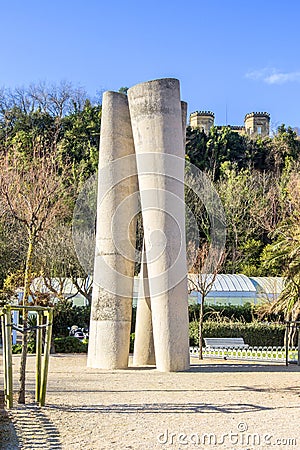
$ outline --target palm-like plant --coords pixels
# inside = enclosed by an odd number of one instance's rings
[[[282,268],[282,272],[285,277],[285,284],[280,296],[277,300],[267,305],[262,305],[261,312],[269,312],[278,313],[283,312],[286,321],[296,321],[300,314],[300,175],[294,172],[287,187],[286,200],[289,204],[289,214],[284,224],[276,229],[272,237],[276,239],[272,247],[272,254],[269,259],[269,262],[274,261],[278,262]]]
[[[286,320],[295,320],[298,318],[300,311],[300,225],[296,226],[294,223],[294,226],[287,226],[279,228],[275,233],[279,234],[279,238],[273,249],[274,254],[273,259],[280,260],[284,269],[284,273],[286,277],[284,288],[278,300],[271,305],[271,310],[276,313],[284,311]]]

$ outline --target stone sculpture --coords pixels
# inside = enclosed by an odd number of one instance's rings
[[[144,243],[141,268],[141,280],[137,311],[134,365],[155,364],[160,371],[181,371],[189,368],[187,277],[185,235],[184,176],[184,148],[187,105],[180,101],[179,80],[168,78],[141,83],[128,90],[128,95],[110,92],[104,93],[100,145],[95,264],[88,358],[88,366],[106,369],[126,368],[128,363],[134,268],[135,228],[135,217],[138,211],[138,193],[140,198],[144,231]]]

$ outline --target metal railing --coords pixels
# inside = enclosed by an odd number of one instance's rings
[[[221,348],[205,347],[203,350],[203,357],[245,360],[256,361],[284,362],[288,361],[288,363],[296,363],[300,364],[298,356],[298,347],[290,347],[286,355],[286,346],[279,347],[263,346],[259,347],[253,346],[255,347],[241,348]],[[193,356],[198,357],[199,353],[199,347],[190,347],[190,355]]]

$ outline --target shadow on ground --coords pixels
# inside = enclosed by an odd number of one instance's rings
[[[47,404],[46,408],[74,413],[78,412],[89,413],[108,413],[127,414],[140,412],[143,413],[160,413],[158,414],[169,413],[173,414],[176,413],[223,413],[221,414],[228,413],[243,413],[269,410],[273,408],[265,407],[260,405],[252,404],[225,404],[217,405],[206,403],[154,403],[148,404],[144,404],[123,404],[101,405],[75,406]]]
[[[289,386],[281,388],[277,387],[263,387],[254,385],[244,386],[245,385],[238,386],[235,385],[222,388],[215,388],[211,389],[207,388],[179,389],[172,388],[168,389],[164,388],[158,389],[151,388],[147,389],[125,389],[96,389],[80,389],[80,394],[87,393],[106,393],[104,394],[110,393],[114,394],[119,393],[139,393],[144,392],[149,393],[153,392],[176,393],[201,392],[232,392],[232,393],[244,391],[263,392],[261,393],[270,392],[274,392],[291,393],[297,396],[300,396],[300,386]],[[69,393],[74,393],[74,389],[63,389],[64,394]],[[61,390],[57,390],[53,388],[49,388],[48,392],[55,393],[61,392]]]
[[[298,396],[300,396],[300,386],[292,386],[282,387],[277,387],[269,388],[271,387],[253,386],[247,386],[243,385],[241,386],[235,386],[229,387],[228,391],[229,390],[236,391],[247,391],[265,393],[274,392],[287,393],[292,394]]]
[[[206,363],[192,364],[190,367],[189,372],[214,373],[245,373],[243,372],[252,373],[274,373],[289,372],[300,372],[300,366],[295,365],[291,365],[287,366],[282,364],[260,364],[252,363],[254,364],[236,363],[238,364],[225,362],[223,363]]]
[[[0,446],[1,450],[5,450],[18,449],[19,447],[19,443],[16,432],[15,428],[7,412],[4,407],[4,397],[3,392],[0,392]]]
[[[2,403],[0,411],[0,450],[15,450],[20,449],[25,450],[43,450],[41,449],[61,450],[62,448],[59,434],[56,428],[44,413],[40,407],[33,405],[19,405],[8,411],[5,410],[3,406],[3,395],[2,398]]]

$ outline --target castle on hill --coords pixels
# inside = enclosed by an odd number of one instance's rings
[[[245,115],[244,122],[244,126],[237,126],[227,125],[231,130],[240,134],[246,134],[250,136],[255,137],[259,136],[264,137],[269,136],[270,130],[270,114],[266,112],[252,112]],[[203,131],[208,135],[210,128],[214,126],[214,121],[215,117],[213,112],[209,111],[197,111],[190,114],[190,125],[193,129],[197,128]]]

